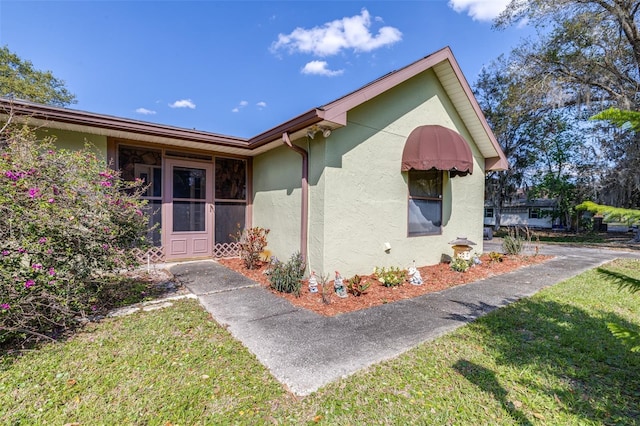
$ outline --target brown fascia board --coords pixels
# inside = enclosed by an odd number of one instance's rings
[[[408,79],[452,56],[450,49],[446,47],[399,70],[393,71],[369,83],[362,87],[339,98],[323,106],[309,111],[251,139],[250,144],[252,148],[264,145],[281,137],[284,132],[293,133],[301,129],[325,120],[346,126],[346,115],[348,111],[403,82]]]
[[[453,69],[455,74],[459,81],[471,105],[497,154],[497,157],[485,158],[485,167],[486,171],[499,171],[508,169],[508,162],[504,153],[485,117],[477,101],[469,84],[461,70],[450,49],[447,47],[450,56],[448,59]]]
[[[260,134],[254,137],[249,140],[249,148],[253,150],[281,138],[284,133],[293,133],[320,122],[323,120],[324,112],[321,108],[315,108]]]
[[[319,122],[322,120],[323,111],[316,109],[311,110],[254,137],[250,139],[246,139],[220,135],[214,133],[164,125],[71,109],[35,103],[23,100],[0,98],[0,112],[4,110],[5,115],[14,114],[18,116],[31,118],[44,121],[58,122],[62,123],[142,134],[150,136],[160,137],[246,149],[250,151],[281,138],[284,132],[292,133]]]
[[[487,162],[488,170],[506,170],[508,166],[507,160],[488,123],[479,105],[450,48],[448,46],[400,69],[389,73],[366,85],[320,108],[324,112],[323,119],[329,121],[342,122],[348,111],[396,86],[420,73],[432,68],[436,65],[445,61],[449,62],[464,92],[495,150],[497,155]]]
[[[504,170],[508,168],[508,163],[475,98],[471,89],[453,55],[451,50],[448,46],[400,69],[389,73],[358,89],[321,107],[310,110],[248,140],[206,132],[156,124],[152,123],[32,103],[24,101],[17,101],[0,98],[0,105],[13,110],[21,115],[31,116],[45,120],[51,120],[74,124],[92,126],[115,130],[121,130],[142,134],[253,150],[280,139],[285,132],[292,133],[324,120],[346,126],[346,115],[348,111],[375,97],[416,75],[444,61],[449,62],[464,92],[496,152],[497,156],[485,159],[486,170]]]
[[[249,149],[248,139],[226,136],[203,131],[194,130],[111,116],[29,102],[29,101],[0,98],[0,111],[6,115],[13,114],[23,117],[27,117],[44,121],[48,121],[113,130],[129,132],[151,136],[160,137],[224,146]]]

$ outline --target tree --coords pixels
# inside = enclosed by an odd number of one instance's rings
[[[640,210],[636,209],[629,209],[597,204],[590,201],[585,201],[575,208],[582,211],[588,211],[594,214],[598,214],[602,215],[605,222],[624,222],[630,225],[640,223]]]
[[[628,111],[615,108],[610,108],[595,115],[591,119],[597,121],[606,121],[615,127],[608,127],[608,132],[602,135],[602,145],[608,149],[617,159],[614,165],[604,177],[605,194],[597,199],[600,203],[630,208],[640,206],[640,171],[638,171],[638,161],[640,161],[640,113],[635,111]]]
[[[486,181],[486,199],[490,200],[494,209],[495,229],[500,228],[502,210],[505,204],[523,184],[527,170],[535,161],[535,153],[530,139],[526,137],[524,130],[526,123],[537,120],[537,110],[525,106],[517,73],[514,73],[505,57],[502,56],[483,69],[474,87],[474,93],[495,136],[509,162],[509,170],[488,173]]]
[[[0,96],[7,97],[13,97],[35,102],[57,106],[66,106],[76,102],[75,97],[65,86],[64,81],[58,79],[49,71],[42,71],[36,70],[30,61],[23,60],[5,46],[0,49]]]
[[[126,182],[89,148],[77,151],[56,150],[51,139],[38,140],[30,128],[7,126],[0,135],[0,271],[0,343],[21,336],[51,336],[76,324],[75,318],[92,312],[92,308],[100,304],[100,288],[111,280],[113,272],[137,265],[127,250],[135,246],[143,246],[149,219],[142,213],[144,202],[139,197],[143,182]]]
[[[564,114],[563,108],[552,112],[536,123],[529,132],[535,144],[538,160],[531,179],[533,189],[528,196],[532,198],[548,198],[556,201],[556,206],[551,215],[553,219],[559,219],[565,227],[571,228],[575,205],[579,202],[578,177],[585,166],[587,160],[582,154],[582,148],[585,144],[581,133],[571,114]]]
[[[539,42],[521,50],[534,67],[544,72],[538,76],[563,92],[566,101],[573,102],[592,100],[605,101],[624,109],[639,105],[636,95],[640,80],[640,34],[636,20],[640,1],[594,0],[558,0],[551,2],[544,0],[513,0],[495,22],[496,28],[502,28],[525,19],[541,31]]]
[[[577,197],[583,191],[578,191],[577,183],[583,183],[578,177],[587,165],[583,153],[585,142],[570,108],[557,106],[548,102],[545,94],[528,88],[519,67],[515,67],[511,58],[501,57],[481,72],[475,87],[475,95],[495,135],[510,163],[510,170],[488,174],[486,185],[487,195],[493,206],[496,219],[495,227],[499,229],[501,211],[505,203],[521,188],[532,188],[527,195],[532,198],[553,198],[559,203],[553,215],[561,219],[565,225],[571,225],[571,218]]]
[[[560,108],[572,108],[577,118],[585,119],[594,113],[609,107],[636,110],[640,109],[640,99],[637,95],[640,84],[640,33],[637,22],[640,5],[640,1],[594,0],[560,0],[553,2],[542,0],[513,0],[495,22],[497,28],[514,25],[525,20],[538,29],[538,39],[525,41],[513,53],[514,63],[521,77],[524,89]],[[640,137],[595,127],[589,130],[611,166],[600,178],[600,194],[604,194],[612,204],[631,206],[640,205],[638,186],[640,171],[636,166],[640,160]]]
[[[632,111],[626,111],[615,108],[610,108],[591,117],[591,120],[606,120],[620,128],[631,130],[635,132],[640,132],[640,112]]]
[[[640,222],[640,210],[615,207],[605,205],[601,205],[587,201],[576,207],[577,210],[589,212],[602,215],[605,222],[616,221],[623,221],[630,225],[637,224]],[[624,111],[614,108],[610,108],[590,118],[596,120],[607,120],[619,127],[627,128],[637,133],[640,129],[640,112],[630,111]],[[631,346],[631,350],[635,352],[640,352],[640,333],[634,331],[614,323],[607,323],[607,326],[614,336]],[[640,292],[640,285],[637,281],[627,280],[622,280],[621,289],[626,289],[633,293]],[[640,242],[640,230],[636,229],[634,240],[636,242]]]

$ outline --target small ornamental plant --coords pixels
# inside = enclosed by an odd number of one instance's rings
[[[347,280],[347,288],[350,293],[357,297],[363,295],[367,290],[370,286],[370,282],[363,282],[362,277],[357,274]]]
[[[126,182],[89,146],[77,151],[56,150],[52,139],[39,140],[30,128],[5,126],[0,133],[0,345],[8,340],[53,337],[78,323],[74,318],[91,314],[104,284],[113,280],[115,272],[136,266],[135,256],[130,255],[129,250],[135,247],[145,248],[149,220],[143,212],[146,203],[139,198],[144,185],[142,181]]]
[[[406,279],[406,271],[398,267],[392,267],[375,267],[373,272],[379,282],[383,285],[387,287],[393,287],[401,285]]]
[[[526,227],[509,228],[508,234],[503,237],[502,250],[508,255],[520,255],[524,251],[525,247],[531,244],[533,233]]]
[[[489,253],[489,258],[491,262],[496,263],[502,262],[504,260],[504,256],[503,254],[498,252],[493,251]]]
[[[466,260],[459,257],[455,257],[450,264],[450,268],[454,271],[461,272],[466,272],[470,267],[470,262]]]
[[[299,252],[293,254],[288,262],[284,263],[275,258],[272,261],[269,270],[269,278],[272,288],[277,291],[287,293],[291,293],[296,296],[300,296],[302,281],[306,267],[304,260]]]
[[[328,274],[320,274],[319,280],[318,284],[319,284],[321,296],[323,304],[329,305],[331,302],[331,296],[333,287],[330,283]]]
[[[271,230],[260,227],[245,228],[244,231],[238,231],[235,237],[240,247],[240,256],[248,270],[259,268],[261,255],[267,245],[267,236]]]

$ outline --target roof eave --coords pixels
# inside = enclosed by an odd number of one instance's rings
[[[324,112],[324,120],[330,120],[334,117],[341,117],[344,121],[348,111],[375,97],[401,83],[429,69],[435,69],[437,65],[447,64],[455,76],[457,83],[464,94],[464,98],[468,105],[473,111],[472,118],[463,118],[467,127],[471,127],[468,120],[476,121],[482,129],[478,134],[486,141],[487,148],[483,150],[483,155],[487,160],[497,156],[498,161],[490,160],[492,170],[504,170],[508,168],[507,160],[480,107],[450,48],[448,46],[400,69],[389,73],[355,91],[325,105],[321,108]],[[455,106],[460,110],[460,104]]]
[[[496,157],[485,158],[485,171],[503,171],[508,169],[508,163],[504,155]]]
[[[321,109],[315,108],[264,132],[252,138],[248,142],[248,146],[251,150],[255,150],[277,140],[280,141],[284,132],[293,133],[304,129],[322,121],[325,113]]]
[[[505,170],[508,166],[506,158],[490,128],[476,100],[449,47],[446,47],[400,69],[387,74],[357,90],[352,92],[321,107],[315,108],[249,139],[238,138],[200,131],[187,129],[51,106],[0,98],[0,109],[11,110],[16,114],[43,120],[49,123],[56,122],[101,129],[107,132],[144,135],[148,138],[158,138],[167,141],[185,141],[210,149],[214,147],[225,147],[230,150],[240,151],[249,156],[257,155],[280,144],[282,136],[285,132],[292,136],[292,140],[305,134],[308,127],[315,125],[327,125],[333,129],[347,125],[347,112],[420,73],[433,68],[438,75],[437,65],[449,64],[443,69],[449,69],[455,76],[452,87],[458,95],[460,105],[456,105],[457,109],[467,109],[467,116],[462,118],[474,138],[479,138],[482,142],[481,152],[485,159],[486,170]]]
[[[247,139],[228,136],[202,131],[158,124],[77,110],[40,104],[19,100],[0,98],[0,114],[7,116],[12,115],[23,120],[31,120],[54,127],[53,123],[62,123],[69,126],[79,126],[107,130],[106,135],[110,131],[117,133],[129,133],[143,135],[150,137],[185,141],[208,145],[212,145],[243,149],[249,149],[249,143]]]

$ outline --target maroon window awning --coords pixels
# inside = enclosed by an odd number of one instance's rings
[[[468,144],[461,135],[450,129],[437,125],[424,125],[413,130],[408,137],[404,147],[401,171],[416,170],[444,170],[453,172],[457,175],[464,175],[473,173],[473,156]]]

